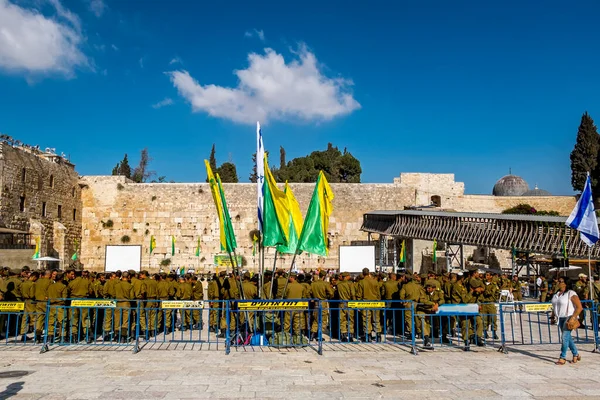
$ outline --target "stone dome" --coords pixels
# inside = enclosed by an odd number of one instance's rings
[[[528,191],[529,191],[529,187],[527,183],[524,179],[520,177],[515,175],[510,174],[505,176],[498,180],[494,186],[493,191],[493,196],[521,196]]]
[[[545,190],[537,188],[537,184],[534,189],[526,191],[523,195],[524,196],[551,196],[551,193]]]

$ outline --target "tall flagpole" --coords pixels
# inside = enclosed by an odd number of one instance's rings
[[[593,295],[594,295],[592,282],[591,265],[591,246],[588,246],[588,282],[589,286],[590,300],[594,300]]]
[[[259,295],[262,299],[262,293],[264,282],[263,276],[264,270],[264,253],[263,230],[263,220],[264,198],[263,186],[264,184],[264,148],[260,124],[257,120],[256,131],[257,142],[256,159],[255,158],[256,166],[257,190],[257,214],[259,233],[260,231],[259,240],[259,287],[258,289]]]

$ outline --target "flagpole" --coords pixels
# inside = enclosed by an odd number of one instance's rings
[[[285,284],[283,293],[281,298],[283,299],[285,297],[285,293],[289,282],[289,277],[292,271],[295,261],[297,255],[297,251],[296,251],[292,259],[289,271],[288,272],[288,277]]]
[[[275,248],[274,262],[273,266],[273,270],[271,282],[270,289],[270,295],[274,294],[273,293],[273,289],[276,266],[277,258],[277,249]]]
[[[589,290],[590,296],[590,300],[594,301],[593,294],[592,276],[591,271],[591,246],[588,246],[588,278]]]

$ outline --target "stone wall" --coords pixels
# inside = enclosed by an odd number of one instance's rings
[[[29,245],[34,245],[36,237],[40,238],[41,256],[52,256],[68,261],[74,250],[74,243],[81,238],[81,191],[78,184],[79,176],[74,169],[74,165],[57,156],[45,156],[32,150],[14,147],[6,143],[0,143],[0,186],[2,190],[0,200],[0,226],[32,233]],[[24,258],[22,264],[30,264],[33,251],[29,251],[29,256]],[[45,206],[45,216],[42,214]],[[22,201],[24,208],[21,210]]]
[[[126,244],[142,244],[142,267],[157,271],[162,260],[169,258],[172,264],[164,269],[184,267],[213,272],[213,255],[220,254],[218,221],[208,183],[178,184],[136,184],[122,177],[104,176],[89,176],[82,178],[82,246],[81,260],[87,268],[98,271],[104,270],[105,245],[121,245],[125,235],[131,240]],[[462,211],[498,213],[507,208],[525,202],[541,210],[555,210],[566,216],[575,204],[575,197],[505,197],[464,195],[464,183],[455,182],[453,174],[402,174],[390,184],[331,184],[334,194],[334,210],[330,220],[329,235],[331,245],[329,257],[324,258],[307,255],[298,256],[296,262],[298,269],[338,268],[338,246],[366,240],[368,235],[360,231],[363,214],[375,210],[401,210],[406,206],[421,205],[433,195],[440,195],[443,209]],[[238,244],[238,254],[244,257],[247,268],[254,269],[258,268],[258,260],[252,256],[251,230],[256,229],[256,188],[254,184],[223,184]],[[314,188],[314,184],[290,184],[305,215]],[[409,258],[418,270],[431,243],[415,240]],[[273,250],[268,248],[264,263],[270,267],[273,263]],[[157,246],[152,255],[148,254],[151,235],[155,236]],[[176,236],[176,254],[171,256],[171,235]],[[194,257],[198,237],[201,241],[201,257]],[[280,265],[290,266],[291,256],[284,256]]]
[[[129,236],[131,240],[128,244],[142,244],[142,266],[153,271],[158,270],[163,259],[171,258],[171,265],[165,269],[183,266],[209,271],[213,271],[213,256],[220,253],[218,221],[209,187],[207,183],[183,184],[135,184],[123,177],[89,176],[82,179],[83,222],[82,261],[86,268],[99,271],[104,269],[105,245],[121,245],[123,236]],[[321,267],[336,268],[338,264],[338,245],[348,245],[353,241],[367,239],[367,235],[360,231],[363,213],[378,209],[400,209],[414,197],[414,190],[390,184],[331,184],[335,197],[333,203],[334,208],[329,228],[331,246],[328,258],[305,255],[298,256],[296,262],[297,268],[306,269]],[[238,244],[238,255],[244,256],[248,268],[258,268],[258,260],[252,257],[252,244],[250,232],[257,228],[256,209],[256,186],[252,184],[223,184]],[[314,184],[290,184],[304,214],[314,190]],[[150,238],[154,234],[157,246],[152,255],[149,254]],[[273,265],[273,249],[266,253],[265,265]],[[171,257],[171,235],[176,236],[176,255]],[[201,241],[201,257],[194,257],[198,236]],[[289,266],[292,256],[285,256],[282,265]]]

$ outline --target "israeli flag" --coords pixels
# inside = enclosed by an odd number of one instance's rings
[[[584,190],[575,207],[566,222],[566,225],[579,231],[581,239],[589,246],[593,246],[598,241],[600,237],[593,201],[591,185],[591,179],[588,173]]]
[[[258,222],[259,230],[262,234],[263,230],[263,216],[264,198],[263,187],[265,178],[264,171],[264,148],[263,143],[262,134],[259,122],[257,122],[257,132],[256,130],[257,138],[256,167],[257,181],[257,202]]]

